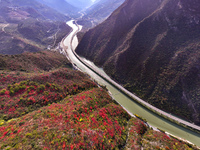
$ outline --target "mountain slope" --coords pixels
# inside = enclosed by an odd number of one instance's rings
[[[71,68],[72,66],[66,58],[66,57],[56,52],[46,51],[42,52],[34,53],[26,53],[18,55],[0,55],[0,62],[1,66],[0,71],[1,75],[0,80],[1,81],[0,88],[0,119],[7,120],[18,117],[47,105],[51,103],[56,102],[62,99],[69,94],[73,95],[87,89],[89,89],[97,86],[93,82],[82,73]]]
[[[2,0],[0,3],[0,45],[1,43],[0,52],[2,54],[19,54],[28,51],[34,52],[42,50],[48,48],[55,48],[58,42],[60,42],[65,35],[69,33],[70,27],[66,25],[65,20],[67,20],[66,16],[62,15],[54,10],[35,1],[26,1],[22,0],[16,1],[10,1]]]
[[[65,14],[69,16],[78,12],[80,9],[74,6],[73,6],[67,2],[65,1],[67,0],[37,0],[38,2],[46,5],[54,9],[63,14]]]
[[[66,57],[58,53],[49,51],[34,53],[26,53],[18,55],[0,55],[0,125],[0,149],[88,149],[127,149],[134,148],[156,149],[163,148],[170,149],[174,148],[181,149],[197,148],[191,145],[168,136],[164,133],[152,130],[145,125],[146,124],[137,118],[133,118],[119,105],[113,100],[105,89],[96,86],[98,85],[90,80],[88,76],[79,71],[73,69],[69,66],[69,62]]]
[[[32,0],[26,1],[28,0],[9,0],[11,1],[5,0],[0,1],[2,2],[7,1],[11,6],[12,7],[30,7],[36,10],[36,13],[38,13],[38,12],[44,17],[48,19],[50,19],[56,21],[62,21],[69,20],[69,17],[68,17],[49,7],[48,6],[41,3],[42,1]]]
[[[84,12],[85,15],[80,19],[78,21],[79,24],[83,25],[83,27],[85,27],[89,28],[93,27],[98,24],[102,22],[116,9],[125,1],[123,0],[98,0],[100,1],[96,1],[91,7],[87,8]]]
[[[86,12],[85,12],[87,17],[94,20],[94,21],[98,23],[99,22],[100,22],[106,18],[118,7],[125,1],[123,0],[103,0],[96,2],[96,3],[86,10]]]
[[[49,51],[40,51],[42,52],[33,53],[27,52],[22,54],[14,55],[0,55],[0,70],[15,71],[34,72],[47,71],[61,67],[70,67],[72,66],[70,62],[67,60],[65,56],[58,54],[60,53]]]
[[[166,111],[171,112],[187,120],[200,124],[200,92],[199,90],[200,72],[199,68],[200,56],[198,51],[200,42],[199,43],[200,36],[198,33],[200,29],[199,23],[200,19],[200,13],[199,9],[200,5],[197,0],[177,0],[126,0],[107,20],[95,28],[88,31],[84,36],[76,50],[78,54],[82,55],[95,62],[98,66],[103,66],[106,72],[114,79],[121,83],[129,90],[135,93],[150,103]]]

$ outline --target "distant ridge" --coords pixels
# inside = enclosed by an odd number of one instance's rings
[[[56,10],[61,13],[65,14],[69,16],[73,14],[76,14],[80,9],[70,4],[65,0],[37,0],[38,2],[46,5]]]

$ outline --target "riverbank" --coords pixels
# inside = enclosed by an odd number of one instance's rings
[[[118,103],[124,107],[125,109],[133,114],[138,114],[144,118],[147,119],[148,123],[152,126],[155,126],[170,133],[175,136],[180,137],[189,141],[197,145],[199,144],[200,136],[199,134],[193,131],[190,131],[184,127],[179,125],[173,121],[171,121],[168,119],[161,116],[165,114],[165,112],[160,114],[159,113],[163,111],[159,110],[159,112],[157,109],[145,102],[143,102],[140,98],[136,103],[138,104],[135,104],[135,94],[132,98],[132,94],[125,90],[127,89],[121,90],[124,88],[119,85],[113,81],[112,81],[107,77],[99,72],[91,66],[87,64],[73,51],[72,52],[74,56],[70,56],[73,60],[76,65],[86,72],[90,74],[91,72],[92,71],[88,71],[88,68],[97,74],[106,81],[102,81],[102,79],[96,79],[100,81],[98,82],[103,82],[111,92]],[[76,30],[76,32],[75,32],[73,32],[73,36],[71,34],[70,36],[74,37],[76,33],[78,31],[77,26],[73,28],[77,29]],[[83,62],[82,63],[88,67],[89,68],[82,67],[84,66],[77,61],[79,61]],[[116,95],[112,92],[122,93],[120,95]],[[151,110],[152,109],[147,108],[147,106],[151,108],[155,111],[156,109],[156,113]],[[96,74],[94,78],[99,78]],[[77,60],[76,61],[74,57],[76,57]],[[113,88],[117,88],[118,89],[113,89]],[[72,55],[70,54],[69,54],[67,55]],[[71,45],[72,47],[72,42]],[[134,101],[133,99],[134,96]],[[139,104],[140,106],[137,105]]]
[[[200,127],[196,125],[190,123],[174,116],[163,111],[151,105],[138,97],[130,92],[120,85],[118,84],[114,81],[102,74],[97,70],[95,69],[89,64],[82,60],[77,54],[73,48],[72,47],[72,51],[74,54],[82,63],[93,71],[104,79],[108,82],[114,86],[119,90],[128,96],[142,106],[148,109],[156,114],[169,120],[170,121],[175,123],[184,127],[186,127],[190,129],[195,131],[196,132],[200,133]],[[77,32],[80,31],[79,26],[76,22],[75,23],[78,28]],[[73,36],[76,34],[75,32]]]

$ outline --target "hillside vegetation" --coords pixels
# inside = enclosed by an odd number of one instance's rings
[[[82,72],[72,69],[70,64],[64,56],[54,52],[46,51],[35,53],[26,53],[18,55],[8,55],[0,56],[1,63],[0,78],[0,149],[14,150],[15,149],[104,149],[125,149],[146,148],[157,149],[161,148],[168,149],[198,149],[193,146],[180,141],[160,132],[154,131],[146,126],[145,123],[136,118],[131,118],[127,112],[113,100],[105,89],[99,87],[84,74]]]
[[[63,16],[44,5],[38,3],[34,0],[0,0],[0,43],[1,41],[0,53],[11,55],[0,55],[0,149],[5,150],[20,150],[33,149],[37,150],[82,149],[157,149],[198,149],[197,147],[169,136],[163,132],[154,131],[144,122],[139,119],[141,117],[135,118],[131,117],[123,108],[112,99],[105,87],[100,86],[94,82],[84,73],[72,68],[71,63],[67,60],[65,56],[53,51],[43,51],[48,46],[49,49],[54,48],[59,41],[71,30],[64,22],[56,22],[59,20],[63,20]]]

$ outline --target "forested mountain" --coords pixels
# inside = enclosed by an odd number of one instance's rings
[[[128,89],[148,102],[166,111],[177,115],[187,120],[200,125],[200,53],[200,45],[200,4],[198,0],[126,0],[118,9],[114,11],[110,17],[105,22],[90,30],[85,34],[76,50],[77,53],[93,61],[98,65],[103,67],[106,72],[114,79],[122,84]]]

